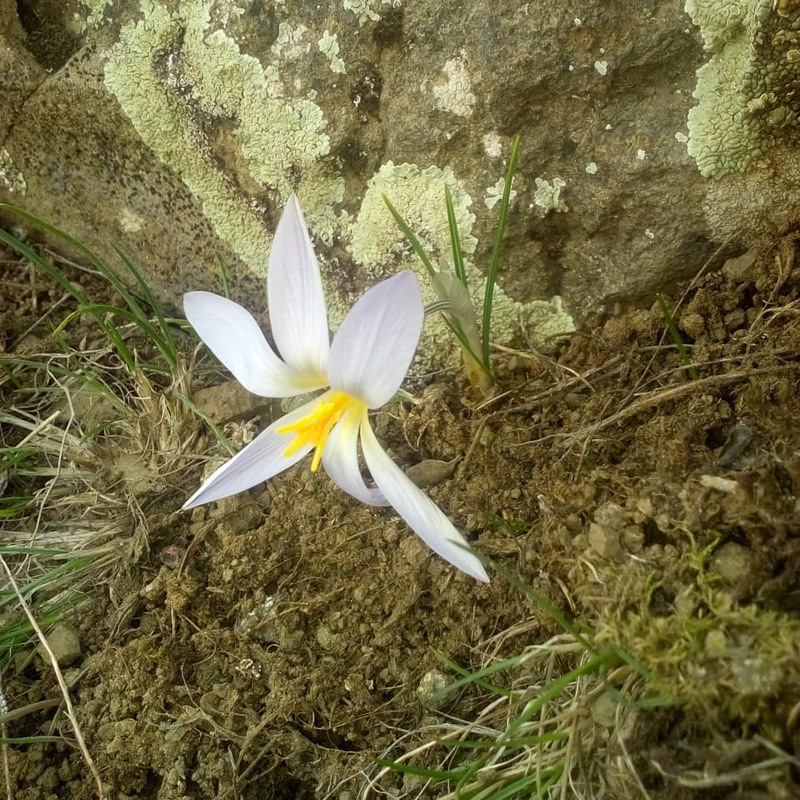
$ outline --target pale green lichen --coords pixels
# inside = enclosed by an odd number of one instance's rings
[[[386,195],[415,232],[428,253],[446,269],[452,269],[449,226],[444,201],[444,185],[449,186],[462,245],[471,297],[477,309],[481,307],[486,280],[471,258],[478,243],[472,231],[476,218],[470,210],[472,199],[450,168],[431,167],[423,169],[415,165],[386,162],[370,181],[359,212],[352,226],[350,252],[357,263],[377,278],[402,269],[413,269],[420,276],[425,303],[438,300],[428,276],[386,207],[382,197]],[[560,298],[523,304],[513,300],[498,285],[494,296],[492,338],[499,343],[510,343],[524,331],[535,346],[550,349],[555,339],[575,330],[573,321],[563,308]],[[441,319],[434,317],[426,323],[420,348],[423,368],[440,367],[451,362],[457,351],[455,340]]]
[[[371,178],[356,219],[351,229],[350,252],[358,263],[374,274],[382,274],[388,257],[401,258],[405,266],[416,261],[407,245],[407,241],[389,213],[382,198],[386,194],[429,251],[440,253],[449,253],[449,231],[444,202],[444,186],[448,185],[451,191],[464,252],[468,256],[474,252],[477,242],[471,232],[476,218],[469,210],[472,200],[465,190],[462,182],[457,180],[451,168],[428,167],[424,169],[412,164],[395,164],[389,161]]]
[[[321,53],[327,57],[330,65],[331,71],[335,73],[345,73],[345,67],[344,62],[340,55],[340,51],[338,41],[336,34],[332,34],[326,29],[317,44]]]
[[[800,106],[795,89],[797,72],[794,54],[800,40],[797,28],[800,23],[800,12],[797,8],[779,13],[771,0],[752,0],[746,3],[733,0],[687,0],[685,8],[700,29],[706,48],[714,54],[697,72],[697,85],[693,95],[699,102],[688,114],[689,135],[688,151],[704,176],[717,177],[744,171],[769,152],[776,142],[790,135],[797,126],[797,116]]]
[[[203,210],[218,234],[255,273],[264,273],[270,238],[253,206],[221,169],[207,137],[206,124],[216,119],[233,120],[232,132],[253,182],[282,199],[296,190],[304,203],[310,229],[330,242],[340,223],[332,208],[343,197],[343,180],[320,165],[319,159],[329,152],[329,140],[324,131],[326,122],[321,108],[305,97],[287,97],[275,63],[264,69],[256,58],[242,53],[237,43],[221,29],[210,30],[210,4],[201,0],[183,0],[170,10],[154,0],[141,0],[142,21],[124,26],[106,66],[105,81],[141,137],[166,165],[175,170],[203,205]],[[279,53],[295,55],[304,31],[287,29]],[[303,175],[297,187],[295,173]]]
[[[16,167],[11,156],[5,148],[0,148],[0,186],[4,187],[10,192],[21,195],[26,193],[27,188],[27,184],[23,175]]]
[[[552,183],[544,179],[537,177],[535,180],[536,189],[533,197],[533,203],[540,211],[543,217],[552,211],[559,213],[569,211],[568,207],[561,196],[561,192],[567,186],[566,181],[558,177],[553,178]]]
[[[485,191],[484,204],[489,209],[494,208],[502,199],[505,187],[505,177],[501,177],[491,186],[487,187]],[[513,203],[517,196],[517,190],[512,188],[509,195],[510,202]]]
[[[401,6],[399,0],[365,0],[342,0],[342,7],[346,10],[351,11],[358,16],[360,26],[369,20],[373,21],[377,21],[382,17],[376,9],[388,5],[395,7]]]
[[[744,30],[745,19],[753,3],[740,0],[715,0],[711,2],[707,0],[686,0],[685,11],[699,28],[704,42],[705,50],[716,51]]]
[[[82,28],[85,30],[99,26],[103,21],[106,8],[113,5],[114,0],[81,0],[83,6],[86,10],[86,17],[82,21]]]
[[[271,49],[272,53],[279,58],[296,58],[301,57],[309,52],[311,46],[310,42],[304,42],[304,37],[308,30],[306,26],[302,25],[293,26],[286,22],[280,22],[279,27],[278,35]]]
[[[476,101],[476,97],[472,90],[471,78],[467,69],[466,60],[463,55],[459,58],[446,61],[442,69],[446,78],[445,82],[435,85],[432,90],[435,104],[439,109],[459,116],[468,117],[472,115]]]
[[[499,133],[495,131],[491,131],[482,137],[482,143],[486,154],[491,158],[499,158],[503,152],[503,146],[502,139]]]

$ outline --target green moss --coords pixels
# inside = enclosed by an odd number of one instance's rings
[[[797,700],[796,688],[800,680],[800,620],[753,604],[737,603],[720,575],[715,573],[708,560],[714,545],[704,551],[693,548],[675,565],[675,572],[662,588],[658,577],[646,575],[640,566],[630,566],[626,577],[617,574],[616,600],[610,601],[599,638],[617,643],[637,660],[652,676],[648,686],[653,693],[682,702],[686,714],[698,720],[707,730],[737,728],[744,733],[758,732],[774,740],[780,740],[787,715]],[[665,607],[663,595],[657,602],[654,597],[675,591],[674,599]]]

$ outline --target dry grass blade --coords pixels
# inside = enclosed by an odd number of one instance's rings
[[[711,376],[663,389],[655,390],[640,397],[624,408],[571,434],[554,434],[546,438],[560,438],[568,448],[596,435],[607,428],[621,423],[642,412],[668,402],[680,399],[688,395],[712,389],[717,389],[746,381],[756,376],[783,372],[800,369],[797,365],[789,364]],[[533,444],[544,439],[520,442],[518,446]]]
[[[4,743],[2,747],[3,766],[7,800],[12,800],[13,796],[10,768],[8,757],[8,746]],[[0,712],[4,717],[8,710],[8,702],[4,690],[1,676],[0,679]],[[7,739],[7,723],[4,719],[0,725],[0,736]]]
[[[4,557],[0,555],[0,561],[12,587],[24,612],[49,658],[65,703],[66,712],[71,724],[83,758],[95,781],[98,795],[101,800],[106,800],[109,796],[86,745],[81,729],[76,717],[69,690],[57,660],[44,634],[30,610],[29,606],[20,590],[12,572],[8,566]]]
[[[501,662],[488,655],[483,668],[461,680],[471,680],[507,663],[509,675],[519,672],[507,690],[491,692],[472,720],[456,720],[403,735],[391,749],[396,751],[404,739],[424,736],[427,740],[393,757],[364,786],[358,798],[364,800],[386,792],[381,784],[395,772],[426,779],[426,784],[401,795],[407,798],[427,796],[433,786],[445,790],[436,795],[441,800],[488,800],[507,797],[556,797],[583,800],[600,797],[609,790],[605,783],[605,732],[586,711],[613,686],[625,686],[631,679],[631,668],[624,664],[606,675],[610,654],[595,655],[568,634],[561,634],[542,644],[525,646],[518,656]],[[617,713],[620,729],[630,733],[634,710],[619,703]],[[642,786],[629,758],[627,784]],[[501,641],[488,640],[485,646],[494,648],[506,643],[510,633],[504,632]],[[516,633],[523,634],[527,627],[520,625]],[[461,758],[465,752],[475,755]],[[565,664],[574,665],[567,672]]]

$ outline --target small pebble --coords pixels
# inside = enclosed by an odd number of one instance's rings
[[[458,691],[450,689],[452,682],[448,677],[438,670],[429,670],[421,679],[416,692],[418,699],[423,706],[432,710],[439,710],[448,705],[455,697]]]
[[[73,626],[66,623],[58,623],[46,635],[47,642],[60,667],[68,666],[78,661],[82,655],[82,649],[79,634]],[[41,657],[49,664],[51,659],[40,642],[37,650]]]
[[[448,478],[453,474],[458,458],[448,462],[438,460],[428,459],[410,467],[406,471],[407,476],[411,479],[414,484],[421,488],[426,488],[437,485]]]

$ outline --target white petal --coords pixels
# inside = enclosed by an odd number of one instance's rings
[[[278,428],[296,422],[317,406],[320,398],[316,398],[277,420],[259,435],[240,452],[224,464],[211,475],[194,495],[184,504],[183,509],[187,509],[241,492],[273,477],[299,461],[312,449],[310,444],[288,457],[283,455],[292,440],[289,434],[276,434]]]
[[[354,408],[348,411],[331,430],[322,457],[322,463],[331,480],[346,492],[361,502],[375,506],[390,505],[379,490],[367,487],[362,477],[358,461],[357,440],[362,417],[366,417],[365,410]]]
[[[316,258],[297,198],[293,194],[289,199],[276,229],[269,260],[268,281],[268,302],[271,331],[281,356],[290,366],[303,373],[309,372],[321,377],[326,373],[329,348],[329,333],[323,288]]]
[[[440,509],[416,486],[391,459],[379,444],[369,424],[367,420],[361,426],[361,441],[366,463],[377,485],[390,503],[411,528],[440,556],[469,575],[487,583],[489,578],[479,559],[470,551],[463,548],[468,546],[466,541]]]
[[[209,292],[191,292],[184,295],[184,309],[188,320],[200,337],[222,363],[246,389],[256,394],[267,397],[288,397],[326,386],[326,381],[320,382],[313,376],[300,374],[281,361],[270,347],[256,321],[248,311],[234,302],[223,297]]]
[[[328,371],[331,386],[359,398],[370,408],[377,408],[389,401],[401,384],[416,349],[424,316],[424,310],[419,284],[413,271],[404,271],[378,284],[362,296],[349,312],[335,336],[331,348]]]

